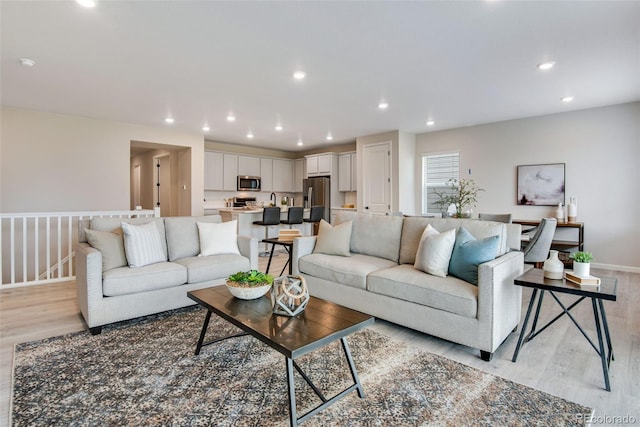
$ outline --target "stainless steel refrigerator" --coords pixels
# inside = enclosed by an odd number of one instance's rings
[[[324,206],[324,212],[323,217],[325,221],[330,222],[331,192],[330,182],[330,178],[326,177],[313,177],[303,180],[303,196],[306,200],[306,206],[310,208],[312,206],[320,205]]]

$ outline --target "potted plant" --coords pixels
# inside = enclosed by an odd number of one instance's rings
[[[464,208],[468,207],[471,208],[477,206],[477,201],[478,193],[485,190],[478,187],[472,179],[449,179],[446,184],[449,188],[439,191],[433,191],[440,198],[434,203],[440,207],[443,212],[443,217],[449,216],[444,214],[450,205],[454,204],[456,212],[454,216],[457,218],[471,217],[471,209],[467,210]]]
[[[588,277],[590,274],[590,262],[594,259],[592,253],[583,251],[578,251],[571,254],[570,257],[573,261],[573,270],[576,275],[583,277]]]
[[[228,277],[226,281],[226,285],[232,295],[240,299],[250,300],[262,297],[270,288],[273,282],[273,276],[256,270],[251,270],[244,272],[238,272]]]

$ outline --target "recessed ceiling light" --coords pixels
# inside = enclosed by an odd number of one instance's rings
[[[76,0],[77,3],[82,6],[88,8],[92,8],[96,6],[96,2],[93,0]]]
[[[432,126],[436,123],[432,120],[428,120],[426,123],[427,126]]]
[[[283,130],[283,126],[281,124],[277,124],[275,127],[276,132],[277,131],[281,131]]]
[[[575,99],[574,98],[573,96],[564,96],[566,97],[562,97],[561,100],[562,102],[567,103],[571,102]]]
[[[305,79],[306,75],[307,74],[303,71],[300,70],[296,71],[295,71],[293,75],[294,79],[298,80],[302,80]]]
[[[326,140],[329,141],[333,140],[333,137],[330,132],[326,137]]]
[[[250,131],[249,131],[246,136],[248,137],[246,138],[253,139],[254,137],[254,136],[252,132]]]
[[[28,67],[32,67],[35,65],[35,61],[31,59],[26,58],[22,58],[19,60],[21,65]]]
[[[165,118],[165,122],[168,124],[173,124],[174,122],[174,118],[169,116]]]
[[[227,117],[226,118],[227,121],[229,122],[233,122],[237,119],[236,118],[233,114],[234,113],[229,113]]]
[[[303,144],[302,140],[298,140],[297,144],[298,146],[302,146]]]
[[[210,127],[207,125],[205,125],[202,127],[202,131],[207,132],[211,131],[210,130]]]
[[[556,62],[550,61],[542,63],[541,63],[537,65],[537,68],[544,71],[549,70],[554,67],[555,63]]]
[[[383,101],[378,104],[378,108],[381,110],[386,110],[389,106],[389,104],[385,101]]]

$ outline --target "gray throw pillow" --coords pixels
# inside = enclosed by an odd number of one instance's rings
[[[319,227],[316,243],[313,252],[332,255],[346,256],[350,256],[350,245],[352,226],[352,221],[349,221],[333,226],[324,220],[321,220]]]
[[[89,229],[85,229],[84,232],[88,243],[92,247],[98,250],[102,253],[102,272],[115,268],[127,266],[127,260],[126,258],[122,234],[114,232],[101,231]]]

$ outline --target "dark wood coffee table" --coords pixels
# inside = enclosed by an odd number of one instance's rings
[[[515,285],[533,288],[532,294],[513,357],[511,361],[516,362],[520,349],[524,343],[530,341],[561,317],[567,315],[591,345],[596,352],[600,356],[606,390],[610,392],[609,368],[611,360],[614,360],[613,351],[603,300],[616,301],[617,297],[617,279],[613,278],[602,277],[600,286],[596,287],[588,286],[584,287],[564,279],[557,280],[544,278],[542,269],[535,268],[514,279]],[[591,299],[598,341],[597,347],[570,312],[573,308],[586,298]],[[562,309],[563,311],[542,327],[536,330],[539,316],[545,292],[548,292]],[[567,307],[557,298],[556,293],[570,294],[580,297]],[[530,332],[525,336],[531,312],[539,291],[539,296],[536,310]],[[603,331],[607,349],[605,350],[603,339]]]
[[[199,354],[203,346],[212,344],[228,338],[245,335],[251,335],[285,356],[289,398],[290,424],[294,427],[356,389],[360,398],[364,398],[364,391],[357,374],[356,368],[346,340],[347,336],[374,323],[372,316],[317,298],[312,296],[303,313],[295,317],[290,317],[273,314],[270,300],[268,295],[255,300],[242,300],[235,298],[224,285],[187,292],[187,296],[208,310],[204,322],[196,349],[195,354]],[[339,339],[349,365],[354,384],[330,398],[326,398],[295,361],[296,358],[325,346]],[[293,372],[295,368],[323,402],[300,417],[297,416],[295,390]],[[241,329],[244,333],[221,337],[204,344],[204,339],[212,312]]]

